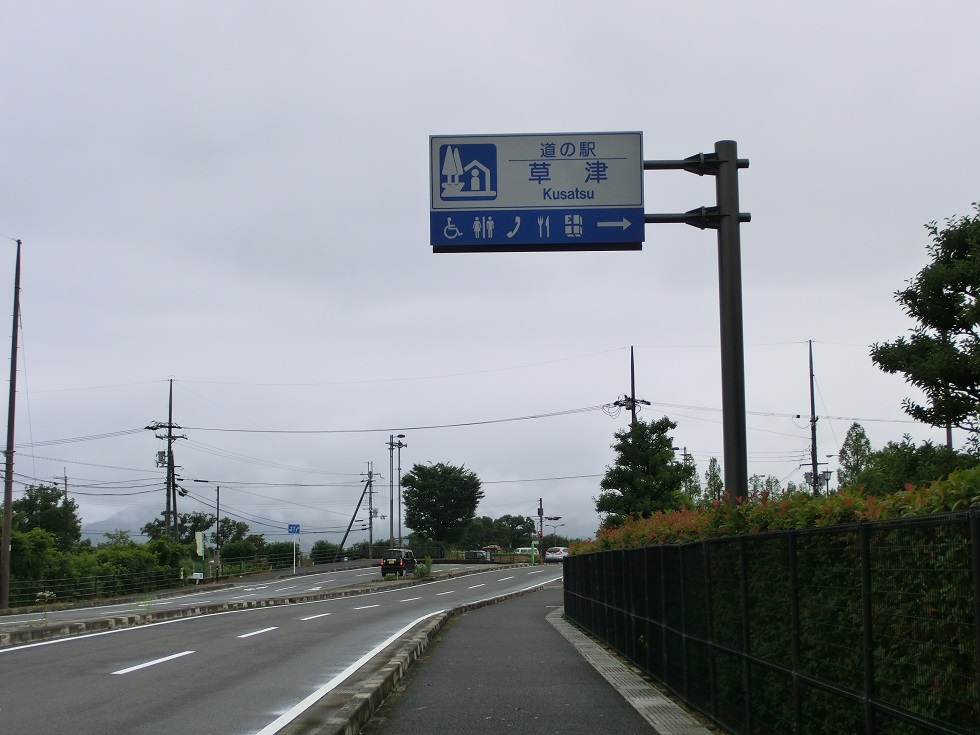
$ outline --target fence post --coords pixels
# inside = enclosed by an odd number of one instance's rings
[[[870,558],[870,529],[868,521],[861,521],[859,525],[859,532],[863,633],[864,702],[865,712],[865,730],[868,735],[874,735],[875,731],[874,686],[874,654],[871,565]]]
[[[742,655],[743,683],[745,691],[746,725],[746,735],[752,735],[753,731],[752,702],[751,670],[750,658],[751,650],[751,628],[749,618],[748,579],[746,555],[746,538],[740,537],[738,544],[739,551],[740,601],[742,624]]]
[[[980,504],[971,505],[969,516],[972,566],[975,645],[975,667],[974,674],[977,681],[976,702],[977,710],[980,714]]]
[[[688,634],[686,600],[686,579],[684,557],[684,546],[678,546],[679,588],[680,624],[683,698],[687,700],[690,696],[688,670]]]
[[[717,678],[715,668],[715,644],[713,620],[712,595],[712,580],[710,568],[711,564],[708,541],[704,539],[701,543],[704,567],[706,636],[708,643],[708,664],[710,703],[712,719],[717,720],[718,709],[717,694]]]
[[[794,730],[797,735],[802,735],[803,731],[802,712],[802,686],[800,680],[801,654],[800,637],[801,633],[799,599],[798,566],[798,554],[797,543],[798,533],[796,529],[790,529],[788,533],[790,614],[791,636],[791,655],[794,717]]]

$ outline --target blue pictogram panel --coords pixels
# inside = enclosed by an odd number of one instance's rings
[[[633,245],[643,241],[644,215],[642,208],[568,209],[483,209],[430,212],[430,228],[433,246],[443,252],[454,251],[535,249],[550,250],[616,249],[619,244]]]
[[[440,147],[440,185],[439,198],[443,201],[487,201],[496,199],[497,173],[497,150],[494,144],[449,144]]]

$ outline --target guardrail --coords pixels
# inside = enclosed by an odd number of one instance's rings
[[[735,735],[895,733],[977,735],[980,713],[980,506],[955,514],[715,539],[687,544],[601,552],[570,557],[565,562],[565,615]]]

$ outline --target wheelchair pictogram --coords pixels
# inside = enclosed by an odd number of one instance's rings
[[[451,217],[447,217],[447,224],[443,231],[445,237],[450,240],[455,239],[463,234],[453,222]]]

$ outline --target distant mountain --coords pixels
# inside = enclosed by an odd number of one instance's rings
[[[131,540],[141,543],[148,541],[148,538],[140,534],[140,528],[159,517],[159,513],[155,514],[150,510],[145,508],[132,508],[120,511],[105,519],[92,523],[83,523],[82,530],[82,540],[88,540],[97,545],[105,540],[105,534],[122,530],[128,532]]]

